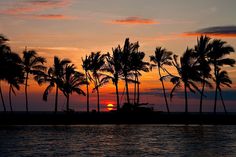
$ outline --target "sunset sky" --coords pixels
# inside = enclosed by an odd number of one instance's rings
[[[131,42],[139,41],[140,45],[140,50],[146,52],[146,60],[149,61],[149,56],[154,54],[155,47],[162,46],[180,56],[188,46],[193,47],[199,34],[206,34],[214,38],[219,38],[226,41],[236,49],[236,1],[234,0],[131,0],[7,0],[0,0],[0,34],[6,35],[10,40],[9,44],[14,51],[21,55],[24,48],[37,50],[38,54],[47,58],[48,66],[52,65],[53,58],[55,55],[61,58],[70,58],[81,72],[81,58],[93,51],[111,52],[112,47],[123,44],[126,37],[130,38]],[[142,102],[147,102],[151,104],[155,104],[155,109],[160,110],[165,110],[164,102],[156,69],[153,71],[143,75],[141,79]],[[29,87],[29,95],[30,110],[53,110],[54,106],[54,92],[50,96],[48,102],[42,102],[42,93],[45,89],[45,85],[40,87],[32,80]],[[231,68],[225,67],[233,81],[232,89],[226,89],[224,94],[228,110],[232,111],[236,111],[236,106],[232,106],[236,101],[236,67]],[[115,89],[111,83],[101,88],[101,104],[105,109],[105,105],[111,103],[115,104],[116,100],[114,95]],[[184,111],[183,93],[179,90],[175,97],[170,103],[170,107],[171,111]],[[86,99],[87,98],[74,94],[71,103],[71,108],[81,111],[85,109]],[[23,90],[18,92],[13,101],[13,107],[17,110],[24,110],[24,95]],[[209,91],[207,100],[204,103],[204,111],[213,111],[213,91]],[[198,111],[199,95],[192,95],[190,102],[191,104],[190,111]],[[66,100],[62,94],[60,94],[60,109],[64,109]],[[96,95],[93,92],[91,100],[94,109],[95,107]],[[8,88],[5,84],[4,89],[6,101]],[[171,83],[165,83],[168,89],[172,88]],[[222,106],[219,100],[218,110],[222,110]],[[122,93],[124,89],[123,83],[119,91]],[[236,53],[230,56],[236,60]],[[131,91],[134,85],[130,85]],[[124,102],[125,96],[121,97]]]

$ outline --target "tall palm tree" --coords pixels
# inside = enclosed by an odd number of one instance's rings
[[[210,38],[206,36],[202,36],[198,39],[197,40],[197,44],[195,46],[194,51],[196,59],[196,60],[195,64],[199,64],[200,65],[200,69],[202,74],[202,80],[203,78],[201,93],[200,101],[199,112],[202,113],[202,105],[204,93],[205,87],[205,85],[208,85],[211,89],[212,87],[212,85],[206,80],[212,77],[210,72],[211,70],[208,58],[207,56],[210,51],[211,48],[210,43]]]
[[[19,55],[13,52],[12,52],[8,54],[7,61],[7,66],[8,68],[6,76],[6,81],[8,82],[9,86],[9,103],[11,112],[13,111],[12,102],[11,97],[12,99],[12,91],[15,95],[15,89],[18,90],[20,89],[20,84],[23,84],[24,80],[24,77],[23,68],[21,64],[21,59]]]
[[[111,79],[114,85],[115,85],[116,91],[116,96],[117,104],[116,102],[117,112],[120,108],[119,93],[118,86],[119,78],[121,77],[122,73],[122,68],[120,60],[121,60],[121,55],[120,51],[121,53],[120,47],[118,47],[112,50],[112,52],[113,52],[111,56],[108,52],[107,58],[106,56],[107,62],[106,71],[112,75],[108,75],[107,78]]]
[[[145,53],[143,52],[136,51],[138,52],[132,52],[131,55],[131,69],[134,73],[134,79],[135,77],[134,84],[135,85],[134,92],[134,104],[139,104],[140,94],[140,85],[139,76],[141,76],[141,71],[144,72],[148,72],[149,70],[149,63],[144,61]],[[136,98],[136,94],[137,96],[137,101]]]
[[[195,93],[195,91],[201,92],[195,83],[195,82],[199,82],[203,81],[201,77],[200,68],[199,66],[194,64],[193,53],[193,49],[189,49],[187,48],[183,55],[180,59],[180,63],[179,64],[177,60],[178,56],[174,55],[174,60],[172,63],[176,69],[178,73],[179,76],[172,76],[171,81],[174,85],[174,86],[170,94],[171,99],[176,88],[181,87],[181,83],[183,83],[184,87],[185,101],[185,113],[188,113],[188,96],[187,91],[189,88],[189,91]]]
[[[95,52],[97,53],[92,52],[89,57],[91,61],[91,72],[93,77],[92,78],[93,84],[94,82],[94,87],[93,91],[96,91],[97,95],[97,108],[99,113],[100,111],[100,97],[99,88],[104,85],[104,84],[108,82],[108,78],[107,80],[106,75],[103,74],[102,71],[105,71],[105,60],[106,54],[102,54],[99,52]]]
[[[158,71],[160,79],[160,80],[162,84],[163,93],[166,105],[167,110],[168,114],[170,112],[169,109],[168,101],[167,100],[165,88],[161,73],[161,69],[163,72],[167,72],[167,71],[164,66],[166,65],[171,66],[172,64],[172,55],[173,53],[169,51],[168,52],[165,48],[159,47],[157,47],[155,51],[155,55],[150,56],[150,61],[154,63],[154,66],[157,66]]]
[[[54,112],[57,113],[58,109],[58,98],[59,86],[61,82],[61,78],[63,77],[65,70],[66,65],[67,65],[72,62],[68,59],[62,59],[62,61],[59,57],[55,56],[54,57],[54,62],[53,66],[48,69],[47,74],[45,77],[42,77],[43,80],[41,81],[43,82],[45,81],[50,83],[45,90],[43,96],[43,100],[46,101],[47,101],[48,94],[49,94],[52,89],[52,88],[56,86],[55,97],[55,103]]]
[[[122,51],[120,48],[122,56],[120,61],[122,66],[122,74],[125,80],[126,95],[127,97],[127,103],[130,104],[129,91],[128,82],[130,81],[129,77],[133,75],[131,67],[131,60],[132,56],[131,54],[135,52],[138,52],[139,45],[138,42],[132,43],[130,43],[129,38],[126,38]]]
[[[71,96],[73,92],[76,92],[77,94],[81,94],[85,96],[86,95],[82,89],[81,90],[80,86],[83,85],[87,84],[87,82],[85,78],[84,79],[84,74],[83,74],[79,72],[75,71],[75,69],[74,65],[66,65],[65,70],[65,72],[62,79],[62,84],[60,85],[60,89],[64,94],[67,100],[66,105],[66,111],[69,112],[70,110],[69,106],[70,94]]]
[[[91,79],[91,77],[89,72],[91,69],[91,61],[89,56],[88,58],[87,54],[84,60],[82,57],[82,67],[85,73],[85,76],[88,83],[86,85],[86,89],[87,103],[87,111],[88,113],[90,109],[89,108],[90,104],[89,106],[89,83]]]
[[[218,72],[220,68],[221,67],[225,65],[234,66],[235,62],[235,60],[230,58],[225,58],[225,56],[230,54],[230,53],[234,52],[234,48],[232,46],[228,45],[227,46],[227,42],[217,39],[216,39],[212,41],[211,46],[211,50],[208,54],[209,62],[213,65],[214,73],[214,79],[216,80],[215,82],[217,83],[217,77],[219,72]],[[217,98],[217,94],[218,88],[216,83],[215,92],[214,110],[214,113],[216,113]]]
[[[29,111],[28,104],[28,94],[27,90],[28,88],[28,84],[29,74],[32,74],[36,76],[38,75],[42,75],[46,69],[47,68],[43,65],[46,61],[47,60],[43,57],[39,56],[38,55],[35,50],[28,50],[30,51],[25,50],[23,53],[22,65],[23,65],[25,77],[25,93],[26,109],[27,113]]]
[[[6,60],[7,62],[7,56],[11,51],[10,47],[7,44],[8,39],[4,36],[5,35],[0,34],[0,91],[1,99],[3,107],[4,112],[6,112],[6,107],[2,91],[1,84],[2,80],[3,80],[7,79],[5,78],[7,70]]]

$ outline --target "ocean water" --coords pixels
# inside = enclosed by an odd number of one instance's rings
[[[123,156],[165,156],[208,157],[229,156],[236,157],[236,126],[210,125],[208,126],[202,125],[75,125],[71,126],[14,126],[0,127],[0,157],[13,157],[47,156],[54,157],[66,156],[70,157],[93,156],[97,157],[102,156],[116,157]]]

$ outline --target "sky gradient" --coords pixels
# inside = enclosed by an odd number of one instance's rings
[[[227,0],[223,1],[219,0],[166,0],[75,0],[0,0],[0,33],[6,35],[10,40],[9,44],[15,52],[21,54],[25,47],[36,50],[38,54],[47,58],[48,66],[52,65],[53,58],[55,55],[61,58],[70,58],[81,72],[81,58],[93,51],[111,52],[112,47],[116,47],[118,44],[122,45],[126,37],[130,38],[131,42],[139,41],[140,46],[140,50],[146,52],[146,61],[154,53],[155,47],[162,46],[176,54],[181,55],[187,46],[192,47],[196,44],[197,36],[203,33],[208,35],[213,38],[219,38],[225,40],[236,49],[236,22],[235,18],[236,12],[235,8],[236,4],[236,0]],[[156,69],[143,75],[141,79],[141,87],[142,93],[141,98],[142,102],[147,102],[155,105],[156,110],[164,110],[165,108]],[[31,81],[29,88],[29,95],[30,110],[53,110],[54,93],[50,95],[48,102],[42,102],[42,93],[46,86],[39,87],[35,82]],[[232,89],[225,89],[225,96],[227,108],[231,111],[236,111],[236,106],[232,106],[236,101],[236,68],[225,67],[233,81]],[[101,104],[104,106],[109,103],[115,103],[114,87],[111,83],[102,88],[101,99]],[[176,111],[183,111],[184,107],[182,94],[180,89],[170,104],[170,109]],[[71,107],[77,110],[84,110],[85,106],[86,98],[81,96],[74,94],[71,103]],[[23,91],[19,91],[13,101],[13,107],[17,110],[24,110],[24,95]],[[206,101],[204,101],[204,111],[213,111],[213,93],[209,90],[209,95]],[[192,95],[190,102],[190,111],[198,111],[199,95]],[[65,107],[65,97],[60,92],[60,109]],[[94,93],[92,100],[95,109],[96,98]],[[172,85],[166,82],[167,89],[171,89]],[[119,91],[123,94],[123,82]],[[7,95],[7,85],[4,85],[5,94]],[[219,110],[223,109],[219,100]],[[232,54],[231,57],[236,59],[236,54]],[[125,100],[125,96],[120,99]]]

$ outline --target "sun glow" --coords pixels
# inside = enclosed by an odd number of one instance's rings
[[[107,110],[110,111],[114,109],[114,105],[110,103],[108,104],[107,105]]]

